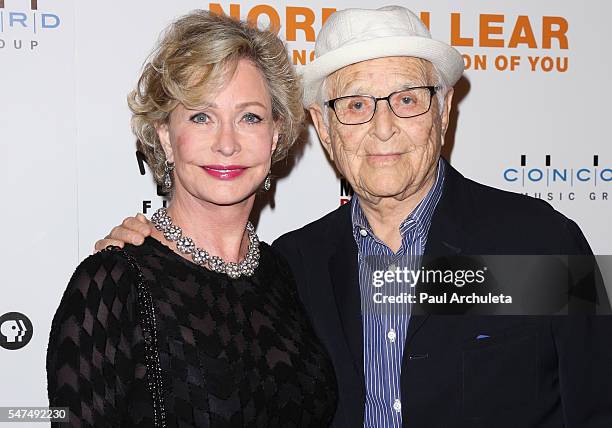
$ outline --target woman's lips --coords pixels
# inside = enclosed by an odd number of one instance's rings
[[[236,165],[206,165],[202,167],[208,174],[218,179],[223,180],[230,180],[235,178],[239,176],[246,170],[246,166]]]

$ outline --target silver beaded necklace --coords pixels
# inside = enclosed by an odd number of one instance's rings
[[[224,261],[221,257],[210,255],[206,250],[196,247],[194,242],[191,237],[183,236],[181,228],[173,224],[171,219],[167,212],[166,208],[160,208],[151,216],[151,222],[155,225],[156,229],[163,233],[165,238],[169,241],[176,242],[177,249],[184,254],[190,254],[194,263],[202,266],[206,265],[210,270],[228,275],[230,278],[235,279],[241,276],[252,276],[259,263],[260,254],[259,247],[259,240],[251,221],[247,222],[246,229],[248,233],[249,240],[249,244],[245,258],[241,261],[237,263]]]

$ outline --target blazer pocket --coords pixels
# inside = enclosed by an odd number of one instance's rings
[[[475,339],[462,352],[462,389],[463,409],[465,416],[477,418],[482,416],[486,416],[501,410],[514,408],[531,404],[537,399],[538,375],[538,338],[536,329],[512,329],[505,332],[498,332],[480,340]]]

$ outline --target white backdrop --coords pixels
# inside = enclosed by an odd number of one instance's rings
[[[136,82],[141,66],[162,29],[177,16],[196,8],[208,9],[211,2],[195,0],[172,2],[157,0],[107,1],[49,0],[0,0],[0,143],[4,154],[3,171],[5,196],[0,220],[3,226],[0,314],[17,311],[26,315],[35,326],[31,343],[19,350],[0,349],[0,405],[46,405],[44,361],[50,321],[72,271],[92,250],[93,243],[124,217],[141,211],[148,200],[148,215],[162,204],[147,168],[141,176],[125,98]],[[464,175],[490,185],[547,199],[556,208],[579,223],[596,254],[612,254],[611,200],[612,196],[612,150],[609,136],[612,62],[606,42],[612,41],[612,30],[605,20],[612,14],[612,3],[602,0],[594,0],[585,5],[575,1],[541,0],[537,2],[416,0],[399,2],[427,18],[434,37],[454,44],[465,55],[469,68],[456,88],[457,103],[446,145],[446,155]],[[257,233],[267,241],[309,222],[338,206],[345,197],[338,180],[312,130],[310,140],[297,150],[287,164],[278,169],[272,200],[261,211]],[[309,57],[314,47],[312,38],[329,9],[356,6],[372,7],[389,3],[340,0],[334,3],[316,1],[296,2],[219,1],[217,8],[255,18],[262,25],[280,23],[279,36],[287,41],[292,58]]]

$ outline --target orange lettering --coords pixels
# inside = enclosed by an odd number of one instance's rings
[[[306,51],[304,50],[293,50],[292,61],[293,64],[295,65],[299,64],[304,65],[306,64]]]
[[[430,13],[428,12],[421,12],[420,14],[420,18],[427,28],[430,29]]]
[[[505,55],[500,55],[495,58],[495,66],[498,71],[503,71],[507,69],[508,65],[508,59]]]
[[[277,35],[280,30],[281,25],[280,18],[276,10],[272,6],[266,5],[257,5],[250,10],[247,17],[247,21],[252,25],[257,26],[259,16],[263,14],[268,16],[270,21],[269,30]]]
[[[472,57],[466,54],[463,54],[464,63],[466,69],[483,70],[487,70],[487,55],[475,55]]]
[[[504,43],[503,39],[493,39],[489,36],[493,35],[502,34],[503,32],[503,26],[491,26],[492,23],[504,23],[504,15],[482,14],[480,17],[480,46],[485,47],[504,47]]]
[[[219,15],[226,15],[221,5],[222,4],[214,3],[210,3],[209,6],[209,11],[212,13]],[[233,19],[240,20],[240,4],[232,4],[234,3],[230,4],[230,15]]]
[[[461,37],[460,32],[460,23],[461,17],[460,13],[451,13],[451,46],[474,46],[473,38],[467,38]]]
[[[564,58],[557,58],[557,70],[560,72],[566,72],[568,68],[568,58],[566,57],[562,57]],[[561,60],[563,60],[563,64],[562,65]]]
[[[546,56],[545,58],[544,56],[540,62],[541,67],[544,72],[550,72],[553,68],[554,62],[553,64],[553,59],[550,57]]]
[[[314,13],[311,9],[302,7],[286,7],[286,18],[287,22],[286,39],[288,41],[297,41],[297,29],[304,31],[306,41],[313,42],[315,41],[315,33],[313,27],[315,17]],[[305,20],[299,21],[297,20],[297,16],[303,16]]]
[[[561,17],[548,17],[546,15],[543,19],[542,47],[546,49],[550,49],[552,45],[552,39],[558,39],[560,49],[568,49],[568,40],[566,34],[568,30],[568,21]]]
[[[334,8],[323,8],[322,11],[322,25],[325,24],[326,21],[328,17],[336,11],[336,9]]]
[[[520,44],[526,44],[530,48],[537,48],[537,44],[535,38],[528,16],[518,16],[515,26],[508,45],[509,48],[516,48]]]

